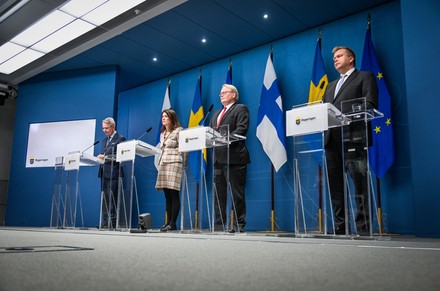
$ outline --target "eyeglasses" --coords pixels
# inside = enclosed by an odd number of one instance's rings
[[[221,92],[219,95],[220,97],[226,94],[227,93],[233,93],[233,91],[223,91],[225,92]]]

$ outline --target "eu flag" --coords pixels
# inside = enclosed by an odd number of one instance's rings
[[[378,98],[378,110],[384,114],[384,118],[376,118],[371,121],[372,129],[373,144],[369,149],[369,160],[370,166],[377,178],[381,179],[393,163],[395,158],[394,149],[394,143],[393,128],[391,112],[391,98],[385,83],[384,74],[380,68],[376,53],[371,38],[370,28],[368,28],[366,33],[361,70],[366,71],[371,71],[376,76],[376,80],[379,93]]]
[[[226,78],[226,82],[224,83],[232,85],[232,64],[230,64],[228,68],[227,76]]]

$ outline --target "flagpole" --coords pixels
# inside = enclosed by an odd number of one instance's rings
[[[200,184],[197,180],[196,185],[196,195],[195,214],[195,229],[198,230],[199,220],[198,216],[199,208],[199,190]],[[200,81],[200,96],[202,93],[201,94],[202,79],[201,81],[202,75],[202,67],[200,67],[200,71],[199,75]],[[203,166],[203,150],[200,151],[201,155],[200,162],[201,170]],[[200,176],[200,182],[202,178],[202,172],[204,171],[201,171]]]
[[[377,198],[378,207],[377,211],[379,228],[379,234],[382,235],[383,233],[383,226],[381,201],[380,181],[380,179],[376,177]]]
[[[318,225],[319,233],[322,233],[323,226],[322,211],[322,198],[322,168],[319,164],[318,169],[319,188],[318,197]],[[322,34],[322,30],[320,29],[318,33],[318,44],[321,49],[321,42]],[[318,93],[317,99],[318,98],[319,98],[320,90]]]
[[[199,217],[198,213],[199,207],[199,183],[197,183],[196,186],[196,195],[195,216],[195,230],[198,230],[199,228]]]
[[[275,213],[274,190],[274,168],[272,162],[271,164],[271,231],[274,232],[275,230]]]
[[[274,232],[275,230],[275,204],[274,199],[275,201],[274,184],[274,167],[272,163],[271,164],[271,231]],[[270,52],[271,59],[273,59],[273,46],[271,43]]]

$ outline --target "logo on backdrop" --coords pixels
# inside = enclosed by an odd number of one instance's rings
[[[46,158],[42,159],[38,159],[32,156],[31,156],[29,160],[29,163],[32,164],[33,164],[37,162],[48,162],[49,159]]]

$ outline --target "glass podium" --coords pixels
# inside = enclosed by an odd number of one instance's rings
[[[333,218],[326,166],[326,159],[324,145],[324,132],[330,128],[339,127],[349,122],[338,109],[331,104],[316,102],[295,106],[290,110],[286,112],[286,136],[293,136],[293,165],[294,203],[293,207],[294,211],[294,235],[300,237],[326,235],[333,231],[328,229],[329,225],[333,225]]]
[[[160,149],[153,146],[140,140],[130,140],[122,142],[117,145],[116,162],[119,162],[120,171],[118,195],[116,210],[117,208],[116,227],[117,230],[127,230],[132,232],[136,232],[132,228],[133,205],[136,203],[136,213],[139,218],[140,214],[138,194],[136,186],[136,178],[134,172],[134,168],[136,156],[143,157],[153,156],[160,153]],[[133,201],[133,193],[134,197],[135,201]],[[142,230],[144,233],[146,230]]]
[[[380,229],[376,196],[374,189],[372,176],[369,164],[369,147],[372,141],[372,133],[370,121],[374,119],[383,117],[383,114],[375,109],[367,102],[365,97],[345,101],[341,102],[341,111],[349,121],[349,126],[342,126],[342,139],[344,190],[345,235],[359,235],[372,237],[376,232],[381,236]]]
[[[212,171],[213,175],[211,205],[209,202],[205,178],[205,172],[203,164],[203,150],[213,148],[212,153],[212,161],[215,161],[215,147],[226,147],[227,161],[226,169],[229,170],[229,147],[231,143],[241,140],[245,140],[245,136],[233,135],[229,134],[229,125],[225,125],[215,129],[208,127],[202,126],[190,128],[181,131],[179,138],[179,151],[185,153],[196,151],[201,154],[200,163],[200,176],[202,180],[201,192],[205,195],[198,198],[197,194],[192,196],[189,190],[186,177],[185,175],[182,180],[181,207],[181,231],[188,228],[192,231],[200,231],[203,227],[203,221],[207,219],[210,232],[219,231],[226,232],[233,224],[234,220],[238,224],[237,218],[233,215],[235,207],[229,179],[229,171],[227,171],[226,179],[227,189],[227,199],[226,208],[228,212],[226,215],[227,219],[222,222],[222,230],[214,230],[214,223],[217,215],[221,216],[217,191],[215,184],[214,169],[214,162],[212,162]],[[193,226],[192,219],[186,219],[186,211],[188,211],[188,216],[195,218]],[[195,206],[195,214],[191,210],[191,205]],[[204,219],[203,211],[206,207],[206,219]]]
[[[80,192],[79,174],[81,166],[89,166],[102,164],[103,161],[93,156],[78,151],[71,152],[64,157],[64,170],[66,173],[66,184],[65,188],[64,211],[62,228],[75,228],[77,227],[84,228],[84,221],[82,204]]]
[[[63,224],[64,211],[64,207],[63,196],[61,195],[62,191],[62,187],[64,168],[64,157],[56,157],[54,168],[54,176],[52,196],[51,210],[50,227],[53,228],[62,228]]]
[[[295,236],[333,236],[337,234],[336,230],[337,220],[342,215],[335,215],[342,211],[345,224],[343,233],[337,233],[347,237],[363,237],[372,238],[374,233],[380,232],[379,217],[373,183],[368,161],[368,149],[371,144],[371,135],[370,120],[380,118],[384,115],[367,104],[365,97],[345,101],[341,103],[341,108],[337,108],[330,103],[314,103],[297,106],[286,112],[286,135],[294,137],[293,148],[294,210],[294,228]],[[338,173],[334,176],[342,175],[341,181],[343,192],[342,203],[336,198],[336,194],[331,191],[329,179],[335,174],[328,166],[328,158],[325,146],[328,139],[327,130],[331,130],[341,147],[336,150],[342,158],[342,173]]]

